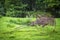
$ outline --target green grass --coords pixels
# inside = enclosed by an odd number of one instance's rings
[[[35,20],[35,18],[17,18],[7,17],[4,17],[0,18],[0,40],[60,40],[60,18],[56,18],[56,29],[55,27],[56,32],[54,32],[52,31],[54,26],[50,26],[48,25],[43,28],[40,26],[29,26],[26,24],[30,23],[30,22]],[[39,27],[39,28],[38,29],[38,27]]]

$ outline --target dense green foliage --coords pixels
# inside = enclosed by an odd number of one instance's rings
[[[45,15],[49,16],[53,15],[55,17],[60,17],[60,0],[0,0],[0,40],[60,40],[60,18],[56,18],[56,27],[48,25],[43,28],[43,27],[37,25],[33,26],[30,25],[30,22],[35,21],[37,16],[37,15],[41,14],[40,15],[46,14]],[[57,31],[52,31],[54,29]]]
[[[55,16],[56,17],[60,17],[60,0],[0,0],[0,15],[6,16],[17,17],[24,17],[29,16],[29,18],[32,14],[32,16],[38,14],[38,10],[40,15],[41,13],[40,12],[47,12]],[[43,14],[44,14],[45,13],[43,13]]]
[[[57,22],[55,30],[56,30],[56,32],[54,32],[52,31],[54,26],[53,27],[48,25],[43,28],[40,25],[39,28],[36,28],[36,26],[28,26],[26,23],[28,23],[27,21],[30,20],[30,18],[12,18],[12,17],[2,17],[2,18],[0,18],[0,40],[60,40],[60,21],[59,20],[60,20],[60,18],[56,18],[56,22]],[[31,21],[34,21],[35,20],[35,18],[31,18]],[[25,20],[23,21],[23,19]],[[25,24],[24,24],[25,23]]]

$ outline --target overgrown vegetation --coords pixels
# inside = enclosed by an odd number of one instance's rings
[[[56,18],[56,32],[54,32],[52,31],[54,26],[50,26],[48,25],[43,28],[41,26],[37,26],[40,28],[36,28],[36,26],[29,26],[25,24],[30,22],[27,21],[30,19],[30,18],[17,18],[7,17],[4,17],[0,18],[0,40],[60,40],[60,20],[59,22],[60,18]],[[36,20],[34,19],[36,18],[31,18],[31,20],[32,21]],[[24,23],[24,24],[23,25],[23,23]]]
[[[60,0],[0,0],[0,40],[60,40],[60,17],[59,19],[60,15]],[[42,27],[37,25],[35,26],[30,26],[30,24],[31,22],[36,20],[37,15],[42,15],[45,14],[49,16],[51,16],[51,15],[55,17],[56,19],[56,26],[55,30],[57,30],[55,32],[51,31],[54,29],[54,26],[52,26],[48,25],[43,28]]]

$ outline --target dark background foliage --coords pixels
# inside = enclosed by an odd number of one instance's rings
[[[28,16],[29,17],[33,16],[37,14],[42,14],[47,13],[45,14],[50,14],[56,17],[60,17],[60,0],[0,0],[0,15],[4,16],[17,17],[24,17]]]

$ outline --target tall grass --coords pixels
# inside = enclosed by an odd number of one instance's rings
[[[0,40],[60,40],[60,20],[59,22],[60,18],[56,18],[56,32],[51,31],[54,29],[51,29],[55,26],[50,26],[48,25],[43,28],[40,26],[29,26],[26,24],[30,23],[30,22],[35,20],[35,18],[17,18],[7,17],[4,17],[0,18]]]

